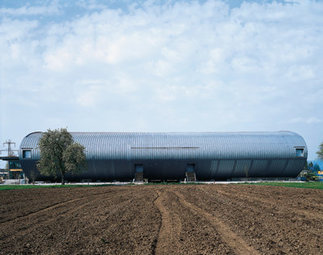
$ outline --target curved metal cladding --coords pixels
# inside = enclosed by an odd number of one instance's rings
[[[307,158],[307,148],[304,139],[296,133],[282,131],[280,132],[250,132],[228,133],[127,133],[99,132],[95,133],[71,132],[75,142],[82,144],[86,149],[86,156],[88,164],[87,171],[76,176],[67,176],[68,179],[130,180],[134,178],[136,165],[142,165],[144,172],[144,178],[153,179],[183,179],[189,164],[193,168],[199,180],[214,180],[248,177],[295,177],[302,170]],[[28,176],[31,171],[36,169],[35,164],[41,155],[37,146],[42,133],[34,132],[24,138],[20,146],[20,157],[24,170]],[[26,151],[31,151],[31,157],[25,158]]]

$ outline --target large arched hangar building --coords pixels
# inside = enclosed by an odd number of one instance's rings
[[[304,139],[296,133],[284,131],[278,132],[269,132],[205,133],[145,133],[83,132],[71,132],[75,142],[82,144],[86,148],[87,170],[80,174],[67,176],[67,180],[80,180],[84,179],[99,180],[132,180],[137,172],[143,172],[143,178],[164,180],[171,179],[184,179],[186,172],[195,172],[197,180],[223,180],[246,177],[296,177],[303,168],[307,159],[307,148]],[[32,171],[36,171],[36,164],[40,157],[40,152],[37,146],[43,132],[34,132],[26,136],[21,142],[19,156],[24,171],[29,178]]]

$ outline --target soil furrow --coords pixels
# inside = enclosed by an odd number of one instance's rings
[[[1,232],[4,232],[6,228],[6,234],[2,235],[1,236],[1,240],[5,240],[13,236],[14,236],[15,239],[21,237],[19,236],[23,236],[27,235],[38,228],[40,223],[43,227],[50,225],[56,221],[58,217],[60,217],[64,214],[64,218],[69,217],[64,213],[68,212],[69,215],[74,213],[75,212],[80,210],[86,206],[92,203],[93,203],[93,201],[89,201],[82,204],[76,205],[71,209],[67,208],[61,208],[73,202],[78,202],[84,200],[82,199],[75,199],[75,200],[64,203],[60,203],[59,205],[44,209],[30,214],[26,216],[27,218],[32,217],[38,216],[42,213],[47,213],[48,210],[53,209],[53,210],[58,209],[63,209],[60,211],[52,212],[53,216],[48,219],[47,216],[44,220],[40,219],[37,219],[37,224],[35,224],[35,220],[29,220],[23,219],[27,222],[33,222],[33,224],[27,225],[26,223],[20,226],[19,231],[18,231],[11,233],[10,229],[11,227],[11,223],[13,222],[13,224],[17,224],[18,223],[12,221],[8,221],[4,223],[9,223],[10,225],[2,228]],[[19,220],[22,218],[24,217],[20,217]]]
[[[236,253],[237,254],[245,255],[246,254],[255,255],[259,255],[259,254],[254,248],[249,245],[240,237],[232,231],[230,229],[227,225],[218,218],[189,202],[184,198],[184,196],[177,191],[173,192],[179,197],[179,200],[181,204],[193,211],[205,217],[216,229],[223,237],[223,241],[227,243]]]
[[[102,202],[103,196],[107,193],[98,193],[94,194],[80,198],[75,199],[66,201],[37,211],[17,218],[3,223],[3,226],[0,233],[6,232],[0,236],[3,241],[13,236],[15,237],[15,239],[21,236],[27,235],[38,228],[40,227],[40,223],[42,227],[50,225],[56,221],[61,217],[64,217],[65,220],[72,217],[74,213],[79,211],[86,207],[86,206],[95,204],[96,201],[101,200]],[[15,232],[11,232],[12,225],[17,225],[19,230]],[[52,216],[48,219],[47,215],[50,210]],[[110,212],[116,212],[118,208],[113,208]],[[129,203],[130,198],[124,202],[124,204]],[[111,194],[112,196],[116,196],[115,194]],[[72,203],[77,202],[77,205]],[[86,199],[90,199],[89,201],[86,201]],[[94,197],[94,199],[91,199],[90,198]],[[16,222],[16,220],[19,221],[21,222]]]
[[[161,213],[162,221],[157,241],[156,245],[155,254],[168,254],[174,252],[178,249],[178,243],[181,229],[180,225],[181,225],[179,217],[175,214],[170,211],[164,203],[169,203],[169,199],[167,194],[168,192],[164,190],[157,190],[158,197],[155,201],[156,206]]]
[[[70,188],[58,189],[17,190],[12,192],[0,190],[0,220],[6,221],[0,224],[0,254],[141,254],[273,254],[323,254],[322,234],[323,228],[321,209],[323,202],[323,191],[246,185],[134,185],[134,186]]]
[[[243,194],[265,200],[270,200],[274,198],[277,204],[284,206],[289,206],[295,208],[299,208],[314,209],[319,211],[323,211],[323,198],[321,194],[323,190],[293,188],[281,187],[270,188],[270,187],[255,185],[234,185],[230,187],[223,187],[220,189],[236,194]]]
[[[210,187],[199,190],[205,194],[199,194],[199,192],[195,192],[191,200],[197,199],[198,205],[205,209],[216,211],[224,221],[229,222],[235,232],[242,232],[245,237],[259,250],[263,253],[270,254],[275,254],[274,251],[279,250],[288,254],[306,254],[309,252],[303,253],[306,249],[315,251],[315,255],[321,247],[320,243],[322,230],[322,222],[318,219],[314,220],[307,219],[302,215],[294,214],[292,210],[288,211],[278,205],[274,206],[269,206],[261,203],[240,199],[241,192],[232,192],[232,196],[227,196],[218,191],[223,189],[230,190],[229,187]],[[273,189],[277,190],[277,187],[267,187],[269,193]],[[201,196],[205,198],[202,200],[196,198]],[[209,206],[205,206],[205,202],[210,203]],[[288,195],[284,199],[289,200]],[[276,199],[273,196],[273,201]]]
[[[211,193],[209,189],[198,189],[210,197],[210,199],[216,202],[220,201],[224,201],[220,207],[224,209],[225,205],[229,207],[228,210],[222,210],[221,215],[231,218],[239,217],[244,218],[243,222],[248,221],[251,216],[253,220],[252,224],[259,222],[263,231],[268,232],[279,229],[282,233],[285,229],[280,226],[282,220],[289,225],[288,233],[292,227],[297,228],[302,227],[305,232],[305,229],[309,235],[310,233],[314,239],[315,237],[321,233],[316,228],[310,228],[321,222],[321,215],[318,213],[314,213],[310,211],[296,209],[285,206],[281,206],[275,203],[275,200],[271,201],[267,200],[263,201],[257,198],[250,197],[241,192],[237,193],[225,191],[221,189],[217,189]],[[229,210],[230,206],[232,208],[239,208],[239,215],[234,216],[232,210]],[[267,225],[271,226],[267,229]],[[274,226],[278,226],[275,229]]]
[[[222,190],[217,190],[217,192],[222,194],[233,199],[238,199],[244,201],[252,201],[257,202],[264,205],[268,208],[279,207],[280,211],[284,211],[287,213],[291,212],[296,213],[300,215],[304,215],[306,217],[310,219],[319,220],[323,220],[323,211],[314,213],[310,211],[306,210],[299,209],[294,206],[289,205],[285,203],[280,203],[276,201],[272,201],[268,199],[258,198],[254,196],[239,193],[239,196],[236,195],[232,193]]]
[[[36,215],[43,212],[63,206],[67,204],[79,201],[91,197],[102,194],[104,194],[107,192],[101,192],[97,193],[96,191],[96,193],[88,195],[82,195],[78,198],[75,198],[61,201],[57,202],[54,201],[50,204],[46,206],[43,206],[38,209],[35,210],[31,209],[30,211],[31,206],[30,205],[26,213],[23,206],[18,208],[21,210],[15,211],[15,216],[13,217],[7,217],[7,219],[4,219],[0,220],[0,224],[7,223],[13,221],[19,220],[19,219]]]
[[[3,224],[8,223],[14,221],[20,220],[22,218],[37,216],[38,214],[45,213],[50,210],[65,206],[66,205],[70,203],[76,202],[81,200],[85,198],[76,198],[78,199],[73,199],[62,202],[56,203],[52,205],[45,207],[33,212],[28,213],[23,215],[17,216],[18,217],[6,221],[0,222],[0,224]]]

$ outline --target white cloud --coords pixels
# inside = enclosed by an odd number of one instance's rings
[[[301,122],[316,127],[322,120],[323,77],[321,71],[323,67],[323,2],[305,1],[289,4],[244,2],[241,6],[232,9],[223,1],[157,3],[149,1],[140,5],[128,5],[127,11],[114,8],[92,1],[89,7],[91,12],[77,13],[69,18],[65,4],[55,3],[48,7],[31,5],[15,9],[9,8],[0,9],[4,18],[0,19],[1,81],[1,101],[10,106],[6,106],[0,123],[8,123],[11,113],[31,112],[33,117],[24,114],[20,120],[31,130],[52,127],[56,123],[80,130],[90,130],[195,131],[271,130],[291,129],[311,136],[313,130],[299,129]],[[13,130],[9,126],[2,124],[0,136],[8,137]],[[53,15],[61,19],[44,21],[37,15]],[[17,121],[15,132],[25,134]],[[322,131],[317,130],[317,134],[323,136]],[[79,6],[86,7],[82,1]]]
[[[291,123],[300,123],[313,124],[322,123],[323,121],[323,120],[316,117],[309,117],[305,118],[299,117],[297,117],[290,120]]]
[[[54,1],[50,6],[24,6],[20,8],[0,8],[0,15],[17,16],[25,16],[44,15],[49,15],[58,14],[59,12],[59,10],[57,6]]]
[[[98,103],[99,97],[103,90],[104,91],[101,86],[89,86],[91,87],[87,87],[85,91],[81,92],[77,99],[77,101],[80,105],[88,107],[90,107]]]
[[[1,20],[0,29],[0,33],[1,35],[0,40],[3,44],[7,44],[6,46],[9,47],[14,43],[18,41],[22,44],[21,40],[25,39],[25,40],[30,38],[29,34],[32,33],[33,30],[39,26],[39,22],[35,20],[24,20],[8,19],[6,18]],[[7,48],[3,45],[1,49],[3,50]]]
[[[294,65],[289,67],[287,72],[286,75],[287,79],[294,82],[301,81],[307,81],[312,79],[316,77],[315,73],[312,66],[299,64],[295,66]]]

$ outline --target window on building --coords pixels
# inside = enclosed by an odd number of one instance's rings
[[[192,164],[187,164],[186,171],[187,172],[194,172],[195,170],[195,164],[194,164],[190,163]]]
[[[23,150],[23,158],[31,158],[31,150]]]
[[[21,169],[21,164],[19,162],[15,161],[9,161],[9,169]]]
[[[296,149],[296,156],[299,157],[304,157],[304,149]]]
[[[141,164],[135,164],[135,172],[138,173],[143,173],[143,165]]]

